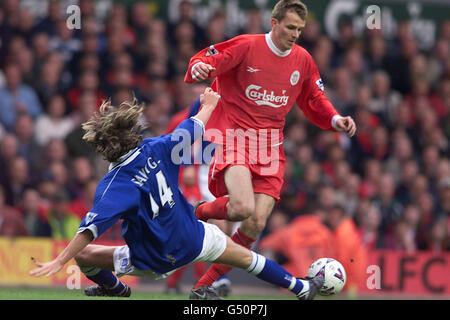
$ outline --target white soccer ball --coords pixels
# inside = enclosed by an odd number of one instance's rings
[[[344,268],[341,263],[334,259],[330,258],[321,258],[312,263],[307,273],[307,276],[312,278],[319,275],[324,275],[324,283],[320,290],[318,294],[324,296],[328,296],[336,294],[340,292],[343,288],[346,282],[346,273]]]

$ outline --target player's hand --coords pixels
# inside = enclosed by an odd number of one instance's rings
[[[209,87],[207,87],[204,92],[204,93],[200,95],[200,101],[203,107],[204,106],[208,106],[214,109],[220,99],[220,95]]]
[[[191,71],[191,75],[193,79],[193,80],[198,82],[206,80],[209,76],[210,72],[212,72],[216,70],[213,66],[201,62],[193,66]]]
[[[30,275],[33,276],[39,277],[43,275],[50,276],[58,272],[63,268],[64,264],[59,261],[61,260],[56,259],[49,262],[44,263],[40,263],[33,258],[32,259],[38,267],[34,269],[29,272]]]
[[[338,119],[336,122],[336,129],[341,130],[347,132],[347,134],[349,137],[353,137],[356,132],[356,125],[353,119],[349,116]]]

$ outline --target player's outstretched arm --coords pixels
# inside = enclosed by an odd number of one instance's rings
[[[202,121],[204,125],[206,125],[220,98],[220,95],[208,87],[208,88],[205,89],[204,93],[200,95],[200,100],[201,106],[202,106],[200,110],[194,117],[195,118]]]
[[[38,267],[39,268],[34,269],[29,272],[30,275],[38,277],[44,275],[49,276],[54,274],[61,270],[65,264],[73,258],[79,252],[87,246],[93,239],[93,236],[90,230],[86,230],[75,235],[75,236],[66,248],[53,260],[49,262],[43,263],[37,261],[32,258]]]

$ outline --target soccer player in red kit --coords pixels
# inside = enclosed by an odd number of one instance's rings
[[[272,13],[270,34],[241,35],[219,44],[212,45],[199,52],[191,58],[185,78],[185,82],[192,83],[216,77],[211,87],[221,95],[221,99],[206,128],[205,136],[218,145],[210,165],[209,182],[209,190],[218,198],[214,201],[203,203],[196,207],[196,215],[200,220],[215,219],[227,219],[233,221],[242,221],[241,225],[232,237],[235,242],[250,248],[264,227],[269,216],[279,198],[283,181],[285,158],[282,147],[285,118],[295,102],[301,108],[307,119],[324,130],[345,131],[351,137],[356,133],[356,126],[352,118],[339,115],[329,100],[325,97],[323,84],[314,61],[307,51],[295,43],[306,23],[307,9],[303,3],[297,0],[281,0],[275,6]],[[213,265],[199,281],[194,289],[203,286],[209,286],[222,275],[227,273],[232,268],[222,265]]]

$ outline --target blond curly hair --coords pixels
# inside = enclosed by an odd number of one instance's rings
[[[82,124],[82,127],[85,132],[82,139],[95,147],[96,151],[103,155],[104,158],[110,162],[114,162],[120,157],[136,147],[141,143],[142,139],[141,131],[144,130],[142,126],[138,124],[138,120],[142,113],[144,108],[143,104],[138,104],[136,97],[131,100],[123,102],[118,107],[112,106],[110,100],[103,102],[99,109],[89,120]]]

